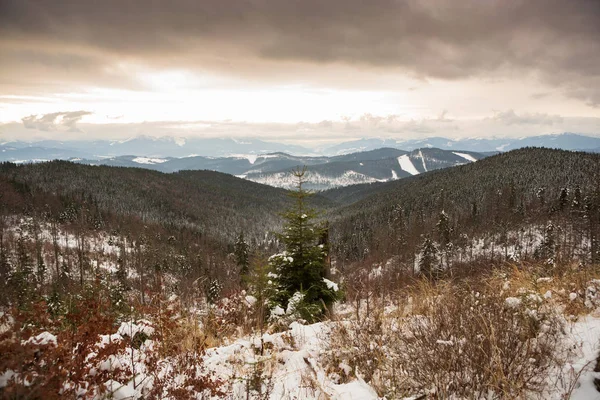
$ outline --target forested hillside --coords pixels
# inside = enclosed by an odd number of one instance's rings
[[[32,201],[43,204],[43,194],[53,194],[77,203],[86,202],[101,211],[123,216],[135,216],[145,223],[157,223],[167,226],[192,228],[202,234],[232,241],[240,231],[245,231],[249,238],[264,239],[265,234],[279,226],[279,212],[285,208],[289,201],[286,191],[254,183],[225,174],[211,171],[182,171],[171,175],[145,169],[82,165],[61,161],[17,166],[6,162],[0,168],[0,176],[9,188],[27,192],[30,196],[13,211],[20,212]],[[328,200],[318,197],[314,200],[321,209],[329,207]],[[5,197],[10,195],[7,189]]]
[[[427,172],[432,170],[441,169],[473,162],[485,158],[483,154],[471,152],[456,152],[432,148],[417,149],[411,152],[389,148],[380,149],[329,158],[324,163],[312,163],[308,165],[306,175],[307,187],[316,190],[323,190],[357,184],[393,181]],[[267,170],[257,167],[244,175],[247,179],[277,187],[281,187],[289,189],[294,187],[294,181],[289,179],[289,169],[278,170]]]
[[[323,195],[335,201],[346,203],[356,202],[332,214],[333,237],[340,255],[355,260],[374,254],[378,256],[400,254],[413,258],[428,235],[439,242],[440,237],[439,226],[441,212],[446,215],[449,235],[445,240],[466,246],[468,241],[480,235],[502,235],[497,244],[507,245],[507,234],[537,224],[558,224],[556,235],[565,235],[566,225],[581,233],[585,229],[589,250],[588,261],[598,258],[598,211],[600,203],[600,157],[596,154],[571,152],[538,148],[526,148],[498,155],[470,164],[432,172],[393,182],[371,185],[360,185],[326,191]]]
[[[432,170],[454,166],[476,161],[490,155],[465,151],[450,151],[433,148],[418,149],[411,152],[390,148],[382,148],[373,150],[329,157],[321,156],[297,156],[284,153],[248,154],[240,154],[227,157],[213,157],[193,156],[178,158],[161,158],[148,156],[128,155],[115,157],[73,158],[73,162],[90,165],[101,165],[117,167],[135,167],[170,173],[185,170],[211,170],[230,174],[260,183],[287,189],[295,188],[289,173],[293,168],[308,166],[306,177],[308,187],[315,190],[322,190],[336,187],[369,182],[382,182],[399,179]],[[33,160],[39,162],[45,159]],[[25,159],[18,162],[25,163]]]
[[[311,200],[312,204],[324,212],[331,223],[335,254],[350,260],[362,259],[367,253],[387,257],[400,251],[396,243],[397,230],[402,229],[407,241],[403,250],[410,253],[417,252],[423,235],[435,233],[435,226],[442,210],[448,215],[455,238],[510,231],[524,224],[545,224],[549,221],[566,218],[565,211],[575,200],[581,210],[574,214],[583,217],[585,206],[592,210],[598,195],[599,155],[535,148],[526,148],[486,158],[473,163],[412,176],[398,168],[398,174],[410,175],[397,181],[349,186],[326,191]],[[168,174],[142,169],[84,165],[58,161],[54,162],[16,166],[8,163],[1,165],[0,174],[7,188],[4,203],[11,204],[10,193],[19,191],[22,201],[10,212],[19,213],[26,209],[40,209],[46,195],[56,195],[64,203],[84,203],[102,212],[138,218],[142,223],[154,223],[169,227],[184,227],[225,243],[233,243],[239,232],[245,232],[247,239],[259,243],[280,225],[280,213],[290,201],[285,191],[212,171],[184,171]],[[348,163],[373,164],[382,168],[383,172],[400,165],[395,158],[380,160],[381,156],[397,155],[397,150],[383,149],[372,154],[362,153],[339,157],[339,161],[308,168],[307,175],[321,168],[346,170]],[[293,185],[293,176],[282,171],[288,178]],[[395,165],[382,165],[389,161]]]

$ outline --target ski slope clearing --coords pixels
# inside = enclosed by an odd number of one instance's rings
[[[423,155],[421,150],[419,150],[419,155],[422,161],[423,168],[425,172],[428,172],[428,168],[427,170],[425,159]]]
[[[476,162],[477,160],[472,156],[468,154],[464,153],[456,152],[454,152],[452,153],[467,160],[468,161],[472,162]]]
[[[403,155],[397,158],[401,169],[411,174],[412,175],[417,175],[420,173],[415,167],[410,159],[408,155]]]

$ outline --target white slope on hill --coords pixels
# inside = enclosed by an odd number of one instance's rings
[[[469,161],[474,162],[478,160],[474,158],[474,157],[470,155],[465,153],[454,152],[452,153],[463,158]]]
[[[419,155],[422,161],[423,168],[425,172],[428,172],[428,168],[427,170],[425,159],[423,155],[421,150],[419,150]]]
[[[412,175],[417,175],[420,173],[415,167],[407,154],[398,157],[398,161],[401,169],[411,174]]]

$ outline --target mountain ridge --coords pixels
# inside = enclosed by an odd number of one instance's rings
[[[60,159],[82,157],[90,159],[97,159],[105,157],[115,157],[133,154],[146,157],[174,157],[179,158],[192,156],[227,157],[236,154],[249,154],[254,155],[268,153],[283,152],[307,156],[335,156],[386,148],[392,148],[410,151],[419,148],[433,147],[448,150],[462,150],[480,152],[506,151],[529,146],[559,148],[567,150],[597,151],[600,146],[600,136],[564,132],[559,134],[528,136],[517,138],[495,137],[490,139],[482,138],[468,138],[454,139],[443,137],[432,137],[420,139],[396,139],[374,138],[353,140],[313,149],[291,144],[278,143],[254,138],[237,139],[233,138],[209,138],[189,137],[185,138],[138,136],[122,140],[79,140],[71,141],[49,140],[27,141],[8,141],[0,143],[0,161],[16,161],[36,159],[49,160],[48,152]]]

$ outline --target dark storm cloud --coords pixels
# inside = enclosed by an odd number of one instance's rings
[[[311,68],[333,63],[404,72],[422,78],[458,79],[487,76],[491,73],[535,76],[592,105],[600,105],[600,0],[469,0],[465,1],[335,0],[245,0],[235,1],[213,0],[106,0],[102,1],[64,0],[0,0],[0,51],[15,49],[46,50],[44,57],[54,70],[60,70],[66,53],[79,51],[95,65],[94,70],[101,64],[109,65],[119,60],[135,60],[158,65],[176,64],[180,67],[212,69],[231,74],[271,75],[275,70],[288,68],[286,62],[304,63],[308,80]],[[85,69],[86,60],[73,59],[73,69]],[[63,55],[61,59],[52,58],[53,51]],[[12,62],[3,57],[2,64]],[[352,85],[352,77],[348,76],[348,85]]]
[[[92,114],[90,111],[83,111],[65,112],[58,112],[46,114],[40,116],[36,115],[31,115],[23,118],[22,121],[25,128],[30,129],[34,129],[42,131],[54,131],[65,130],[69,132],[83,132],[75,125],[80,121],[83,116]]]

